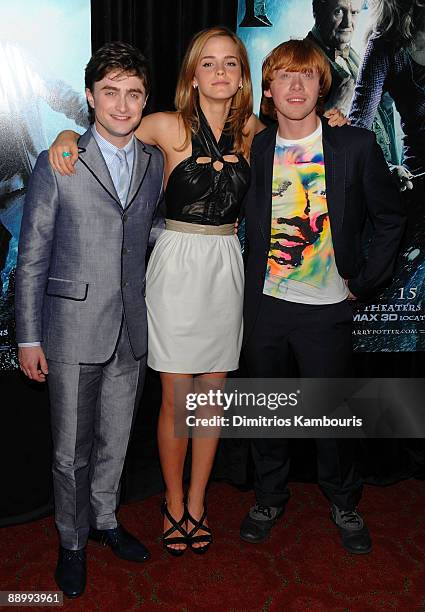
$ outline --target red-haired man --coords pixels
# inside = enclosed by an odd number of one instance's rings
[[[320,117],[320,108],[331,84],[329,63],[320,50],[309,40],[293,40],[277,46],[263,62],[263,112],[277,119],[277,124],[257,135],[252,146],[252,182],[246,208],[246,226],[248,246],[245,299],[245,357],[251,377],[289,377],[289,356],[294,355],[301,377],[333,378],[350,376],[352,311],[348,300],[370,296],[390,278],[404,226],[404,217],[397,187],[391,177],[373,132],[348,126],[332,130]],[[349,552],[360,554],[370,552],[372,544],[365,522],[356,509],[361,497],[362,481],[353,461],[353,446],[348,439],[317,439],[318,482],[331,505],[331,517],[339,529],[343,545]],[[255,483],[256,503],[241,524],[241,538],[256,544],[264,540],[283,511],[289,496],[288,486],[289,458],[288,440],[264,438],[253,442],[252,448],[256,472]],[[362,228],[367,214],[375,229],[365,262],[360,249]]]

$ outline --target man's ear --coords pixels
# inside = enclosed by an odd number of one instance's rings
[[[269,88],[268,90],[264,90],[263,92],[264,96],[268,98],[272,98],[272,94]]]
[[[90,89],[88,88],[86,88],[85,92],[87,101],[88,101],[89,106],[93,109],[95,108],[95,104],[93,95]]]

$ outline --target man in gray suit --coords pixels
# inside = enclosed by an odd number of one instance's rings
[[[145,297],[145,255],[154,212],[160,195],[163,172],[162,156],[157,150],[140,142],[134,137],[149,90],[148,68],[145,59],[137,49],[124,43],[109,43],[96,52],[86,67],[86,96],[95,123],[79,140],[79,159],[72,177],[60,176],[51,169],[46,152],[41,153],[31,178],[25,204],[20,240],[16,284],[16,317],[20,367],[31,380],[44,381],[48,375],[54,448],[53,468],[55,499],[55,518],[60,537],[59,558],[55,576],[58,586],[69,598],[83,594],[86,580],[85,550],[88,537],[110,547],[118,557],[133,561],[145,561],[150,555],[146,548],[117,522],[115,514],[120,480],[138,393],[144,378],[147,346],[147,331]]]

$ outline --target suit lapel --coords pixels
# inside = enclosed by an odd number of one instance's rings
[[[151,154],[146,151],[144,145],[136,137],[135,144],[134,161],[130,185],[127,200],[126,209],[132,204],[140,188],[150,162]]]
[[[257,187],[258,201],[264,203],[259,211],[259,222],[262,235],[267,246],[270,245],[271,229],[272,197],[273,165],[276,140],[277,126],[271,127],[261,157],[261,163],[257,165]]]
[[[98,146],[94,137],[92,136],[91,129],[90,129],[81,136],[78,142],[79,152],[79,159],[88,169],[94,177],[105,190],[113,199],[119,207],[120,211],[122,211],[122,207],[104,158]]]
[[[329,127],[327,123],[322,120],[323,132],[323,144],[326,184],[326,195],[330,221],[332,231],[341,232],[344,216],[346,197],[347,158],[348,154],[346,150],[339,147],[337,140],[339,127],[333,128]]]

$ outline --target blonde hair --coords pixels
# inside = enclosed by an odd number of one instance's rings
[[[199,130],[200,122],[197,108],[199,96],[198,90],[193,87],[193,79],[204,45],[213,37],[220,36],[230,38],[237,46],[241,68],[242,88],[239,88],[232,98],[230,110],[226,124],[226,131],[232,135],[234,143],[234,152],[248,154],[248,148],[244,138],[244,128],[252,113],[253,103],[251,78],[247,52],[241,40],[228,28],[218,26],[203,30],[195,35],[191,41],[184,57],[176,89],[175,100],[175,106],[183,123],[186,135],[181,151],[188,146],[192,136]]]
[[[425,0],[375,0],[375,5],[374,9],[376,20],[375,30],[378,37],[383,37],[389,43],[390,47],[398,49],[404,47],[408,47],[417,35],[418,31],[421,27],[420,14],[425,8]]]
[[[262,66],[262,91],[268,91],[275,75],[275,71],[283,69],[289,72],[307,72],[317,70],[319,75],[320,83],[319,100],[315,110],[322,112],[321,104],[327,95],[331,86],[332,80],[331,71],[328,59],[324,54],[314,43],[307,39],[302,40],[291,40],[280,44],[267,55]],[[276,119],[276,111],[272,98],[265,97],[263,93],[261,108],[263,114]]]

